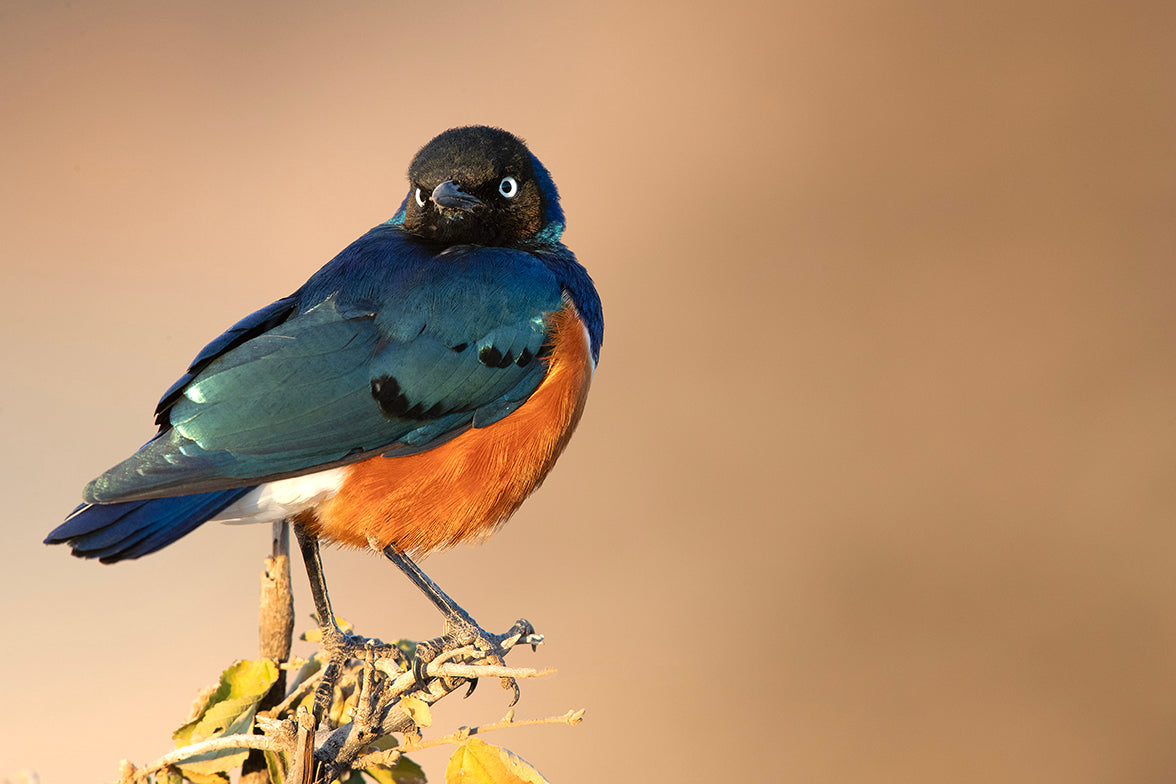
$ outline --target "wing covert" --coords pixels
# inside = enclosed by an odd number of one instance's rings
[[[503,250],[468,252],[414,286],[372,293],[372,282],[354,278],[312,306],[278,319],[280,301],[249,323],[269,328],[240,339],[222,337],[224,348],[214,341],[192,365],[204,364],[167,392],[159,407],[168,424],[143,449],[90,484],[84,495],[92,502],[149,498],[238,487],[341,465],[374,455],[404,455],[434,446],[472,427],[486,426],[518,407],[543,382],[547,315],[562,307],[560,286],[529,263],[503,264]]]

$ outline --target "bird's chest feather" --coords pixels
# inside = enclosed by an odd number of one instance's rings
[[[549,367],[542,383],[523,405],[503,419],[483,428],[475,428],[431,450],[405,457],[376,457],[345,467],[339,491],[305,516],[308,526],[321,539],[358,547],[394,545],[399,550],[420,555],[488,534],[508,517],[542,481],[566,445],[580,417],[591,380],[592,364],[587,335],[574,309],[568,307],[553,315],[552,348],[545,360]]]

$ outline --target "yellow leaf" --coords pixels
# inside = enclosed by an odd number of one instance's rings
[[[216,773],[206,774],[193,771],[184,771],[183,775],[184,779],[192,784],[229,784],[229,777],[223,773]]]
[[[432,721],[429,705],[420,699],[413,697],[403,697],[398,704],[409,716],[416,725],[423,728],[431,725]]]
[[[461,745],[450,758],[446,771],[446,784],[550,784],[530,763],[506,749],[486,743],[477,738],[470,738]]]
[[[299,638],[305,641],[318,643],[322,641],[322,636],[321,627],[317,627],[313,629],[308,629]],[[336,615],[335,618],[336,625],[344,634],[352,632],[354,628],[350,623]],[[318,619],[317,614],[314,618],[317,624]]]
[[[217,737],[250,732],[258,703],[276,680],[279,670],[273,661],[266,659],[252,661],[238,661],[223,672],[218,686],[211,691],[203,692],[191,719],[172,734],[179,747]],[[248,749],[225,749],[189,758],[180,766],[189,777],[193,774],[215,774],[240,765],[248,754]]]

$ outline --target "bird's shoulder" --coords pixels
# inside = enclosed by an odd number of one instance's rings
[[[559,308],[563,286],[559,275],[539,253],[516,249],[466,246],[443,248],[418,241],[391,222],[377,226],[358,238],[318,271],[298,290],[244,317],[201,349],[183,374],[162,396],[156,408],[156,423],[166,429],[170,411],[202,372],[215,362],[223,369],[249,364],[275,347],[275,340],[288,338],[289,329],[275,332],[281,325],[294,326],[304,340],[338,329],[339,323],[348,323],[351,330],[368,333],[384,347],[429,342],[452,349],[482,339],[496,327],[523,324]]]
[[[532,315],[557,309],[563,288],[557,270],[548,265],[544,255],[532,249],[465,245],[441,246],[414,238],[397,225],[383,224],[364,234],[310,278],[299,293],[301,314],[330,299],[345,316],[372,316],[378,329],[387,339],[404,340],[424,331],[443,339],[469,337],[469,333],[499,322],[513,322],[526,313]]]

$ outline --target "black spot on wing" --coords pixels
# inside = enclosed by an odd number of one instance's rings
[[[521,368],[525,367],[530,363],[534,356],[528,348],[524,347],[515,361],[516,365]]]
[[[423,403],[413,403],[403,392],[399,383],[393,376],[386,375],[371,380],[371,393],[383,413],[388,417],[417,420],[432,420],[451,412],[440,402],[426,408]]]
[[[388,374],[371,380],[371,393],[382,411],[389,417],[404,417],[412,406],[406,395],[402,393],[399,382],[393,377]]]
[[[480,348],[478,357],[480,362],[486,367],[502,369],[509,366],[515,361],[511,351],[508,349],[504,355],[497,347],[491,345],[487,345]]]
[[[497,348],[492,345],[486,345],[481,348],[478,355],[479,361],[484,365],[491,368],[498,367],[503,355]]]

